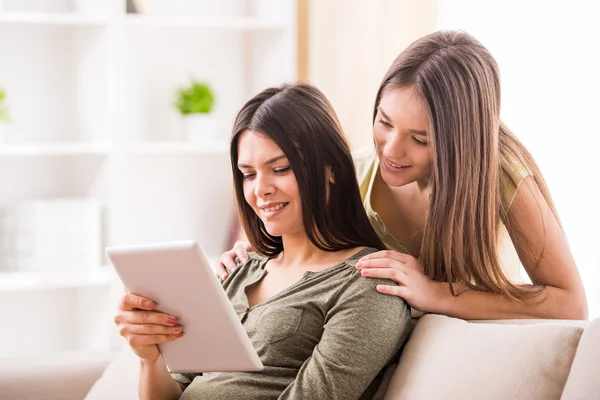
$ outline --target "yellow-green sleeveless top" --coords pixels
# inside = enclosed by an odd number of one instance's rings
[[[378,158],[372,148],[353,152],[354,161],[363,204],[372,225],[379,236],[388,249],[410,254],[388,231],[380,216],[373,209],[371,205],[371,194],[373,183],[379,171],[379,165]],[[513,200],[520,182],[530,174],[513,161],[502,157],[501,164],[502,168],[501,177],[501,192],[504,211],[508,210]],[[499,240],[500,260],[505,274],[511,281],[520,281],[521,264],[513,244],[504,225],[500,225]]]

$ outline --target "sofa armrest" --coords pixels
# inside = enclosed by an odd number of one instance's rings
[[[97,379],[101,376],[103,371],[117,353],[113,351],[108,352],[81,352],[50,354],[43,356],[0,360],[0,400],[16,399],[55,400],[82,400]]]

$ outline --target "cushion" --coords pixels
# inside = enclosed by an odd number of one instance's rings
[[[100,378],[95,383],[85,398],[85,400],[138,400],[139,359],[126,344],[117,356],[108,366]]]
[[[47,400],[81,400],[89,390],[116,354],[112,352],[66,352],[62,353],[40,354],[35,356],[15,359],[1,359],[0,364],[0,400],[26,399]]]
[[[598,378],[600,367],[600,318],[598,318],[590,323],[581,337],[565,387],[562,395],[561,400],[586,400],[600,397],[600,379]]]
[[[571,325],[560,322],[528,325],[474,323],[438,315],[425,315],[418,322],[404,350],[386,393],[386,399],[408,399],[412,400],[429,399],[509,399],[546,400],[559,399],[568,376],[583,328],[579,325]]]

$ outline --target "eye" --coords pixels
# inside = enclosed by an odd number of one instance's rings
[[[253,178],[256,174],[254,173],[242,173],[242,180],[249,180]]]
[[[283,175],[284,174],[291,170],[291,167],[289,166],[285,167],[279,168],[274,169],[274,172],[277,174]]]
[[[414,137],[413,136],[413,141],[417,144],[421,146],[427,146],[427,142],[423,141],[420,140]]]
[[[379,119],[378,122],[384,126],[388,128],[392,128],[392,125],[388,122],[382,119]]]

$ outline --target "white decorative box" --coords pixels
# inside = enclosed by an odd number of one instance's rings
[[[13,243],[14,259],[19,270],[24,271],[38,272],[44,275],[61,276],[87,276],[92,269],[99,266],[101,262],[101,208],[98,202],[92,199],[70,199],[38,200],[20,204],[14,208],[14,238]]]

